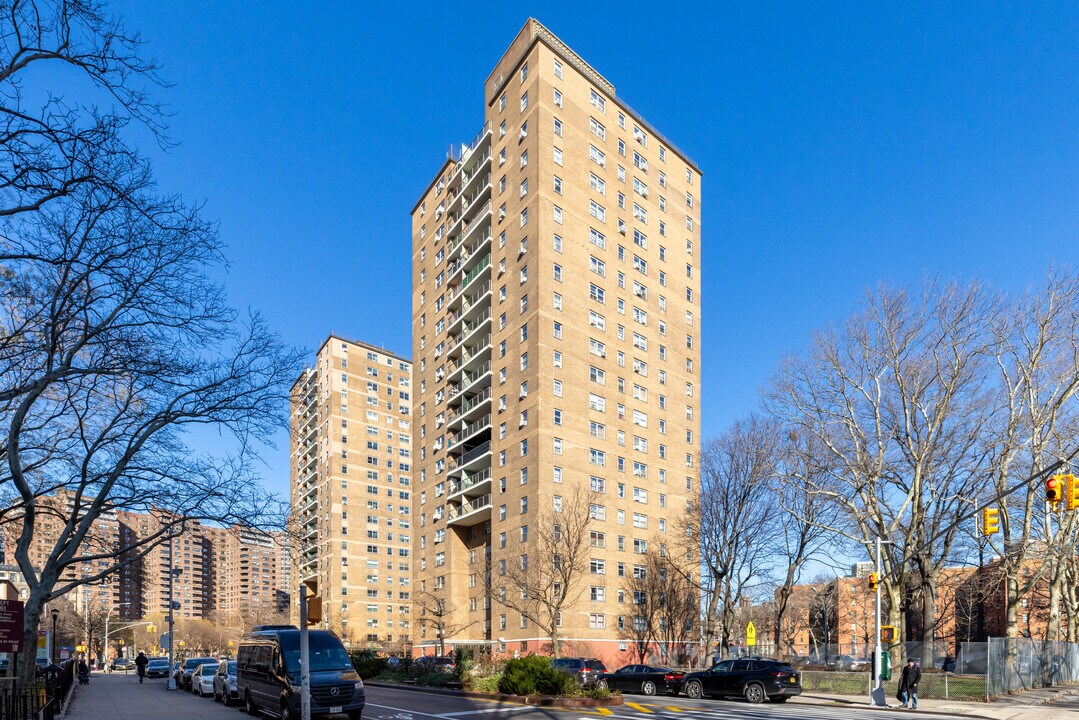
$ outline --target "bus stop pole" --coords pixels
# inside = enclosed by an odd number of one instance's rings
[[[301,582],[299,595],[300,609],[300,675],[301,701],[300,714],[301,720],[311,720],[309,647],[308,614],[306,591],[306,586]]]

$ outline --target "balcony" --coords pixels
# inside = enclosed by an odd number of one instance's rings
[[[484,363],[470,372],[464,374],[457,388],[450,396],[449,402],[451,405],[462,398],[464,393],[469,390],[480,380],[486,376],[489,376],[491,371],[491,364],[489,359]],[[457,370],[451,372],[451,376],[456,374]]]
[[[451,508],[447,515],[447,524],[465,527],[472,526],[489,520],[491,516],[492,502],[492,497],[490,493],[463,504],[458,508]]]
[[[473,320],[481,312],[489,307],[489,299],[491,292],[491,282],[489,278],[473,292],[460,302],[459,307],[450,314],[449,326],[447,331],[451,336],[459,331],[459,323]],[[457,294],[450,300],[451,305],[461,298],[461,294]]]
[[[448,450],[460,450],[460,446],[463,442],[482,430],[491,426],[491,415],[489,414],[463,428],[456,436],[454,440],[448,446]]]
[[[447,499],[451,499],[461,494],[474,495],[489,492],[491,479],[491,468],[484,468],[476,472],[464,475],[460,482],[451,482],[450,491]]]
[[[489,386],[484,388],[478,393],[464,400],[459,408],[455,411],[449,421],[450,425],[458,424],[464,424],[478,417],[484,409],[489,409],[489,402],[491,398],[491,389]]]
[[[449,469],[448,474],[452,476],[462,476],[468,472],[473,471],[479,471],[481,468],[490,466],[491,444],[489,440],[481,445],[464,453],[454,467]]]
[[[463,349],[466,342],[470,340],[476,331],[488,326],[489,321],[491,317],[490,307],[488,306],[475,318],[462,324],[460,333],[450,336],[456,339],[456,343],[451,348],[447,354],[447,358],[456,359]]]

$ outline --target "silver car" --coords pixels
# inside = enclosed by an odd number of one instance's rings
[[[219,665],[213,679],[213,694],[215,701],[222,702],[228,705],[231,701],[240,699],[237,683],[237,662],[233,660],[227,661],[223,660]]]
[[[191,692],[197,694],[201,697],[212,691],[214,683],[215,674],[219,666],[217,661],[200,664],[193,672],[191,676]]]

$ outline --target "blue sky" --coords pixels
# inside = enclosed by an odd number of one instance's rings
[[[812,330],[850,314],[864,288],[877,282],[916,283],[925,275],[978,276],[1012,290],[1043,276],[1051,262],[1073,263],[1079,241],[1079,5],[1064,3],[726,3],[550,2],[539,4],[299,2],[214,0],[156,3],[125,0],[111,6],[143,33],[173,87],[159,95],[172,107],[172,134],[182,146],[156,159],[161,186],[205,203],[229,248],[228,288],[234,305],[259,309],[289,342],[314,350],[330,330],[410,355],[410,209],[452,144],[472,138],[482,122],[483,80],[529,14],[536,16],[614,84],[619,95],[695,159],[703,170],[703,429],[708,435],[757,406],[757,392],[784,353],[801,347]],[[267,485],[287,492],[287,440],[268,456]]]

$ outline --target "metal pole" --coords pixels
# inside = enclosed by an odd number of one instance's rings
[[[177,690],[174,668],[175,663],[174,652],[174,615],[173,584],[174,579],[173,556],[173,533],[170,527],[169,540],[169,561],[168,594],[169,598],[168,625],[169,628],[168,635],[169,674],[167,684],[167,690]]]
[[[111,615],[113,608],[111,603],[105,619],[105,632],[103,640],[103,655],[104,669],[107,674],[109,672],[108,661],[108,649],[109,627]]]
[[[875,632],[874,659],[873,663],[874,673],[872,684],[875,689],[870,698],[870,704],[885,704],[881,677],[882,673],[882,650],[880,638],[881,634],[881,593],[880,588],[882,544],[879,536],[876,540],[876,561],[877,585],[875,596]]]
[[[307,611],[306,585],[301,582],[299,595],[300,609],[300,654],[301,720],[311,720],[310,688],[309,651],[309,637]]]
[[[50,646],[50,663],[55,665],[58,654],[56,650],[57,638],[57,626],[58,612],[54,609],[52,612],[52,638]]]

